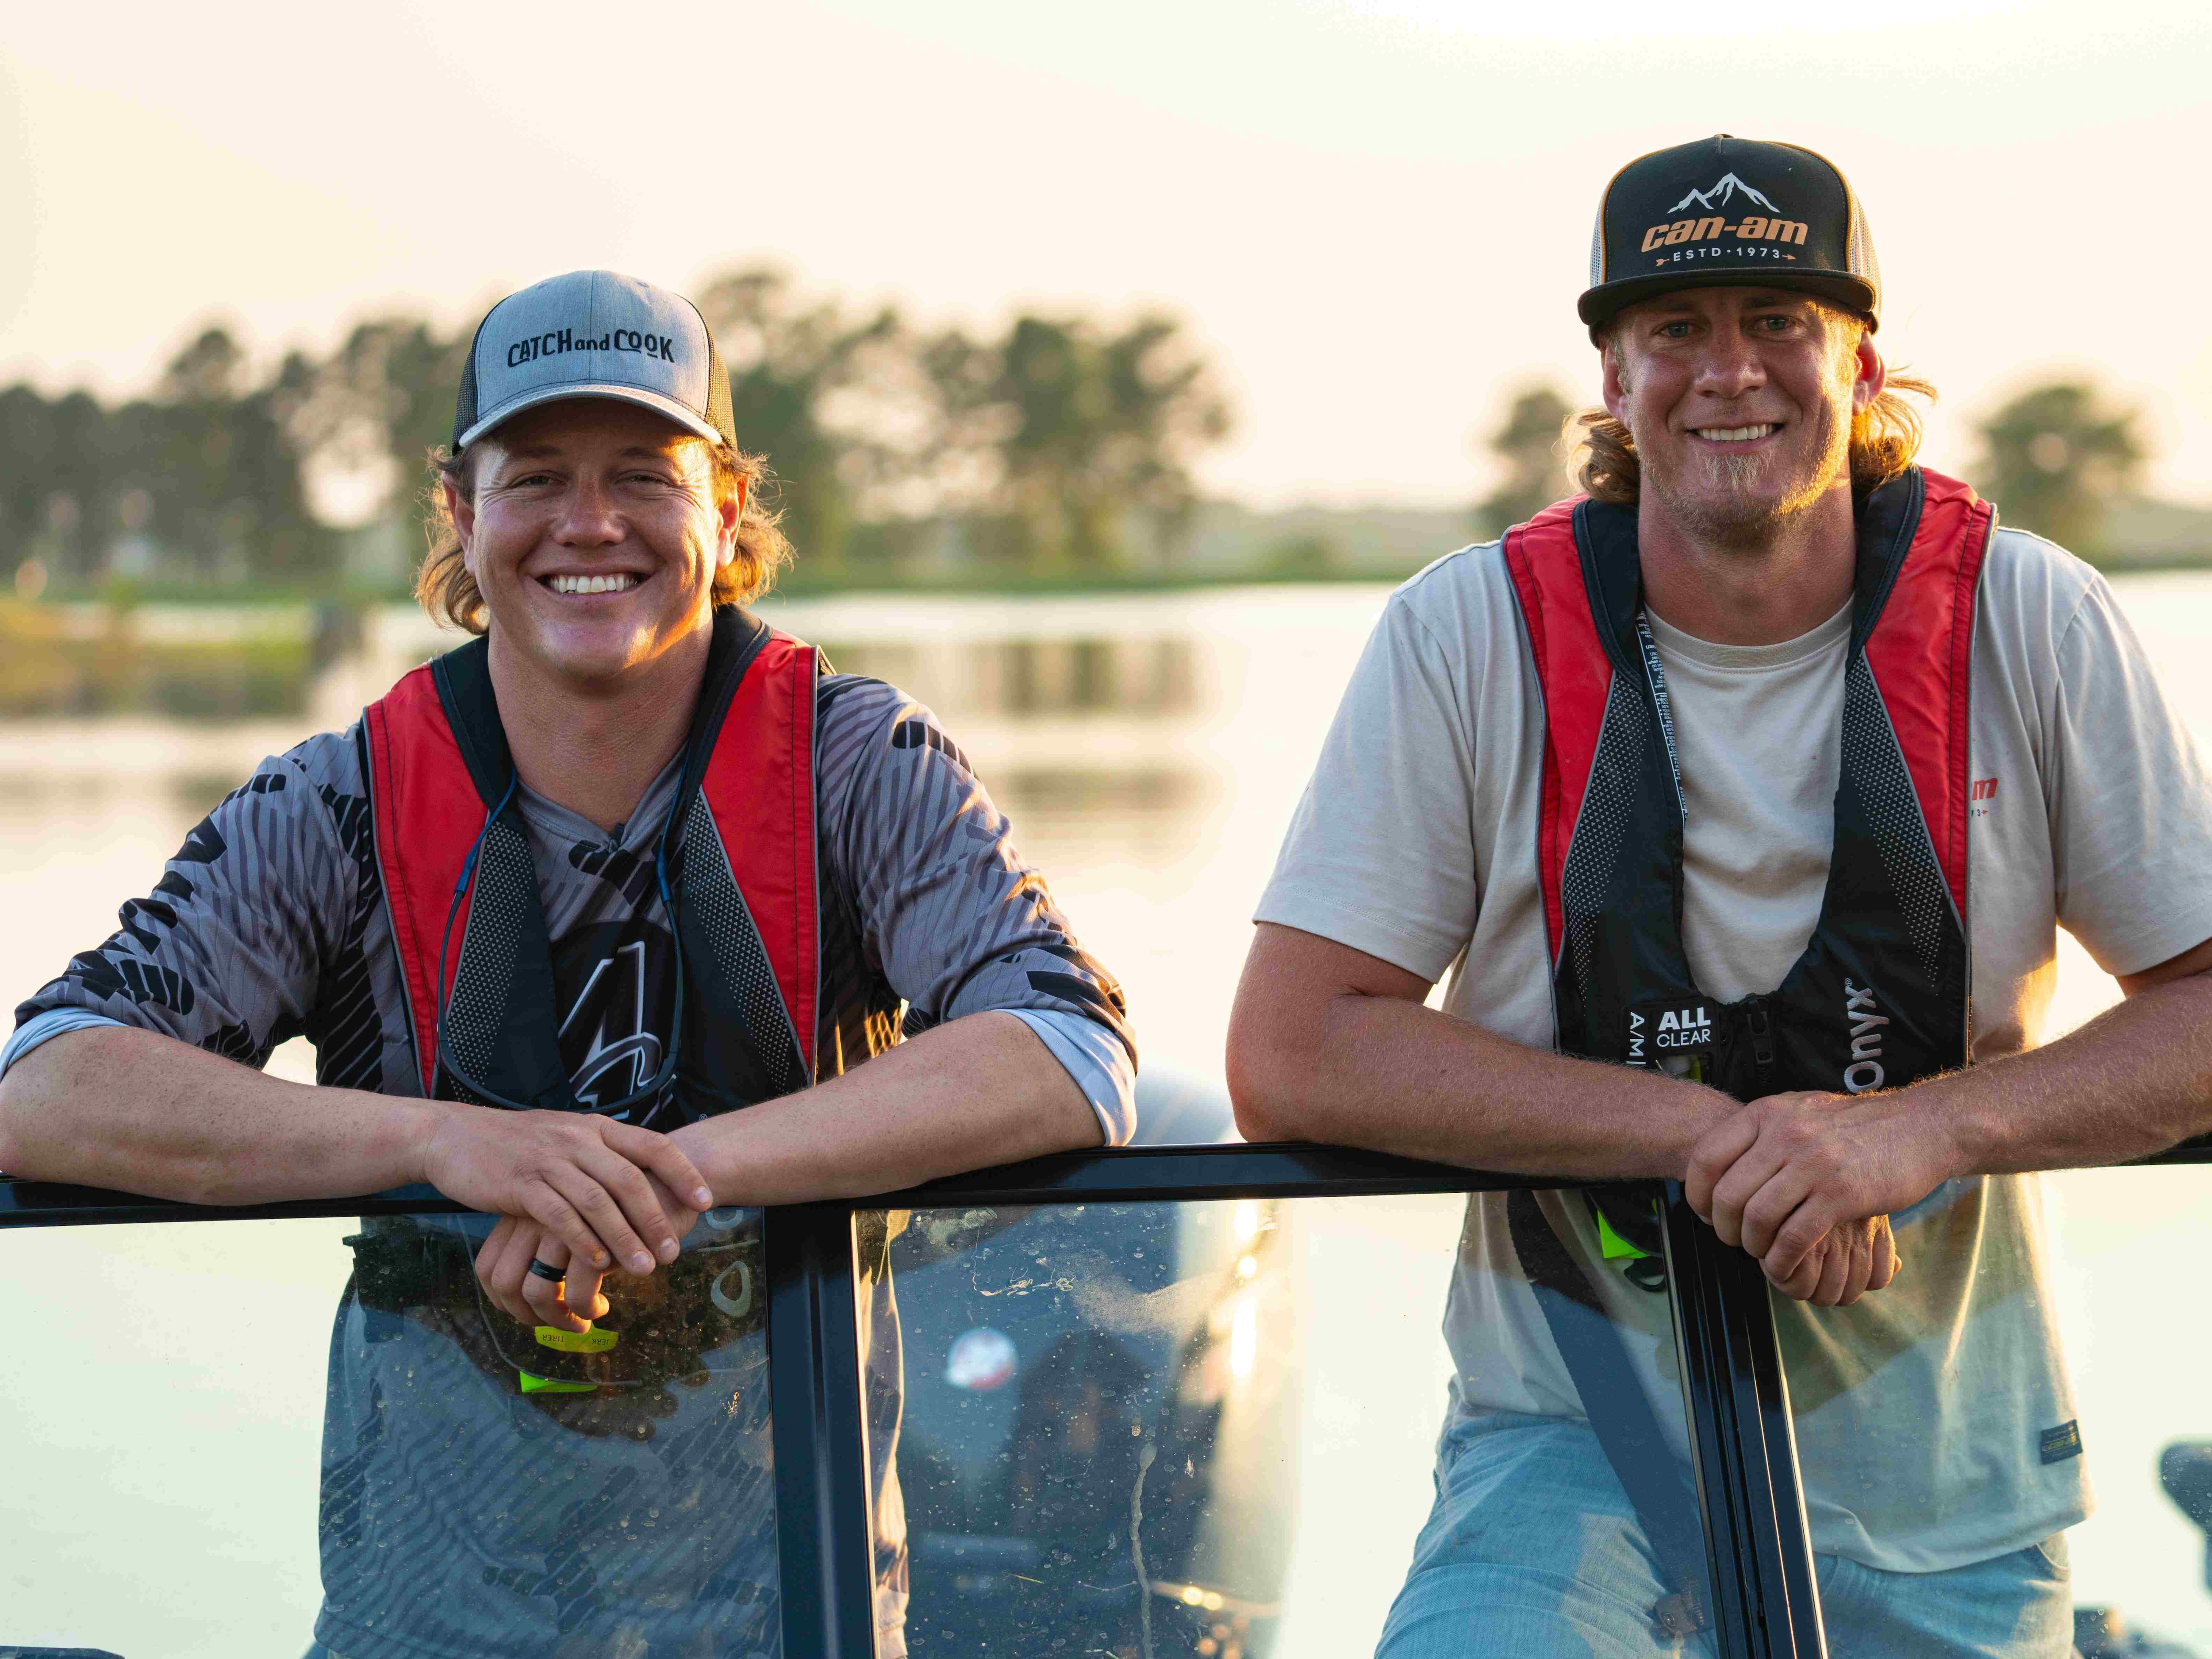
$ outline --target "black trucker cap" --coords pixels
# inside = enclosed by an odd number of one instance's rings
[[[452,442],[457,453],[498,424],[531,407],[572,398],[612,398],[653,410],[702,439],[736,444],[729,381],[707,325],[694,304],[678,295],[609,270],[581,270],[542,281],[498,302],[480,324],[463,369]]]
[[[1614,174],[1601,198],[1593,235],[1589,287],[1578,299],[1579,317],[1594,331],[1628,305],[1662,291],[1697,286],[1750,284],[1808,290],[1838,302],[1877,325],[1881,294],[1879,270],[1863,211],[1842,173],[1824,157],[1800,147],[1722,135],[1643,155]]]

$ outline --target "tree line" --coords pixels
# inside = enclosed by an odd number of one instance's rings
[[[2076,380],[2060,380],[2035,386],[2008,400],[1977,424],[1980,451],[1966,468],[1966,478],[1984,498],[1997,503],[2003,524],[2038,532],[2091,562],[2107,562],[2124,551],[2112,538],[2112,509],[2133,495],[2146,454],[2138,409],[2112,406],[2095,387]],[[1474,509],[1474,527],[1480,537],[1493,537],[1572,490],[1565,465],[1573,445],[1576,408],[1555,386],[1530,384],[1511,396],[1504,417],[1483,441],[1500,473],[1498,485]]]
[[[1091,316],[1024,312],[995,331],[921,325],[897,310],[807,291],[773,266],[722,274],[699,291],[700,306],[725,355],[740,441],[768,457],[801,586],[905,580],[933,574],[1083,580],[1175,568],[1199,506],[1192,465],[1231,429],[1218,373],[1176,319],[1155,313],[1116,325]],[[336,587],[358,523],[383,526],[396,566],[416,550],[429,453],[450,436],[453,400],[475,323],[449,332],[418,316],[362,320],[326,356],[295,350],[267,367],[222,326],[203,328],[139,398],[107,404],[81,390],[49,397],[27,383],[0,389],[0,587],[13,570],[18,594],[83,592],[120,582],[327,593]],[[2112,509],[2131,495],[2144,454],[2138,410],[2111,406],[2093,386],[2065,379],[2031,387],[1979,422],[1980,451],[1966,474],[2006,518],[2095,560],[2114,556]],[[1557,386],[1534,383],[1508,394],[1501,419],[1483,435],[1499,480],[1472,514],[1476,533],[1491,536],[1571,489],[1565,471],[1574,407]],[[1329,574],[1338,550],[1310,538],[1258,568],[1281,576]]]
[[[1152,313],[1120,325],[1085,315],[1023,313],[997,332],[919,326],[898,311],[807,293],[779,270],[760,266],[717,276],[697,296],[727,366],[740,443],[768,457],[786,530],[800,551],[805,580],[843,580],[951,560],[990,574],[1083,577],[1172,561],[1197,496],[1191,464],[1231,430],[1231,412],[1212,368],[1177,319]],[[220,325],[202,330],[141,398],[107,404],[81,390],[51,398],[27,383],[0,389],[0,572],[16,571],[16,584],[77,592],[125,580],[323,590],[342,564],[350,519],[412,527],[431,479],[428,454],[449,438],[454,394],[476,322],[450,332],[404,314],[363,320],[326,356],[296,350],[258,370],[241,341]]]

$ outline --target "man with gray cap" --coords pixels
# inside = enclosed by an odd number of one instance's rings
[[[774,1653],[779,1621],[757,1206],[871,1193],[1005,1160],[1129,1137],[1134,1055],[1116,982],[1081,949],[965,760],[927,712],[881,682],[830,672],[815,652],[745,611],[790,552],[757,496],[763,462],[738,449],[726,374],[705,324],[687,300],[608,271],[548,280],[495,306],[471,348],[418,595],[434,616],[479,636],[404,678],[355,726],[267,761],[196,829],[150,894],[123,906],[120,929],[23,1004],[0,1064],[0,1170],[214,1205],[349,1195],[427,1182],[483,1218],[365,1223],[332,1344],[322,1483],[323,1650],[357,1659],[422,1656]],[[901,1651],[903,1564],[896,1476],[896,1324],[878,1273],[867,1358],[878,1517],[879,1652]],[[317,1047],[318,1086],[301,1088],[258,1072],[276,1043],[304,1033]]]
[[[1247,1136],[1349,1143],[1509,1172],[1676,1181],[1725,1242],[1759,1256],[1773,1286],[1828,1634],[1843,1655],[2066,1655],[2072,1644],[2063,1532],[2088,1512],[2081,1447],[2041,1260],[2033,1170],[2128,1159],[2212,1127],[2212,790],[2103,581],[2057,547],[1996,523],[1968,487],[1915,466],[1920,426],[1874,344],[1882,296],[1864,214],[1838,168],[1807,149],[1721,136],[1639,158],[1605,190],[1580,314],[1600,351],[1604,410],[1583,416],[1583,495],[1431,566],[1394,595],[1354,675],[1265,896],[1230,1036],[1231,1083]],[[1445,1321],[1455,1367],[1431,1513],[1382,1639],[1389,1656],[1709,1651],[1711,1620],[1650,1186],[1474,1199]],[[2128,1000],[2081,1030],[2039,1048],[2060,924],[2120,980]]]

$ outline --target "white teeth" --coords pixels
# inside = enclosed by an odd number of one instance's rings
[[[550,586],[557,592],[567,594],[587,594],[625,591],[639,584],[641,579],[631,572],[615,574],[595,576],[556,575],[550,580]]]
[[[1711,441],[1744,441],[1764,438],[1776,430],[1774,423],[1765,423],[1757,425],[1725,428],[1716,428],[1694,429],[1698,436]]]

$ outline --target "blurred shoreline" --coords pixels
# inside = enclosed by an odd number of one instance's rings
[[[422,614],[402,580],[368,582],[134,581],[0,598],[0,720],[162,716],[182,721],[293,720],[313,711],[334,713],[332,678],[344,683],[345,719],[407,668],[460,641]],[[1469,512],[1442,508],[1300,507],[1266,513],[1216,501],[1200,509],[1184,557],[1174,564],[1072,572],[1024,571],[961,562],[873,573],[811,568],[804,556],[757,605],[768,612],[788,607],[808,621],[787,624],[828,646],[861,613],[902,614],[907,638],[927,645],[950,620],[1002,606],[1222,601],[1310,586],[1351,587],[1394,585],[1478,537]],[[2112,507],[2113,547],[2096,562],[2109,578],[2212,568],[2212,510],[2136,500]],[[823,612],[840,619],[821,632]]]

